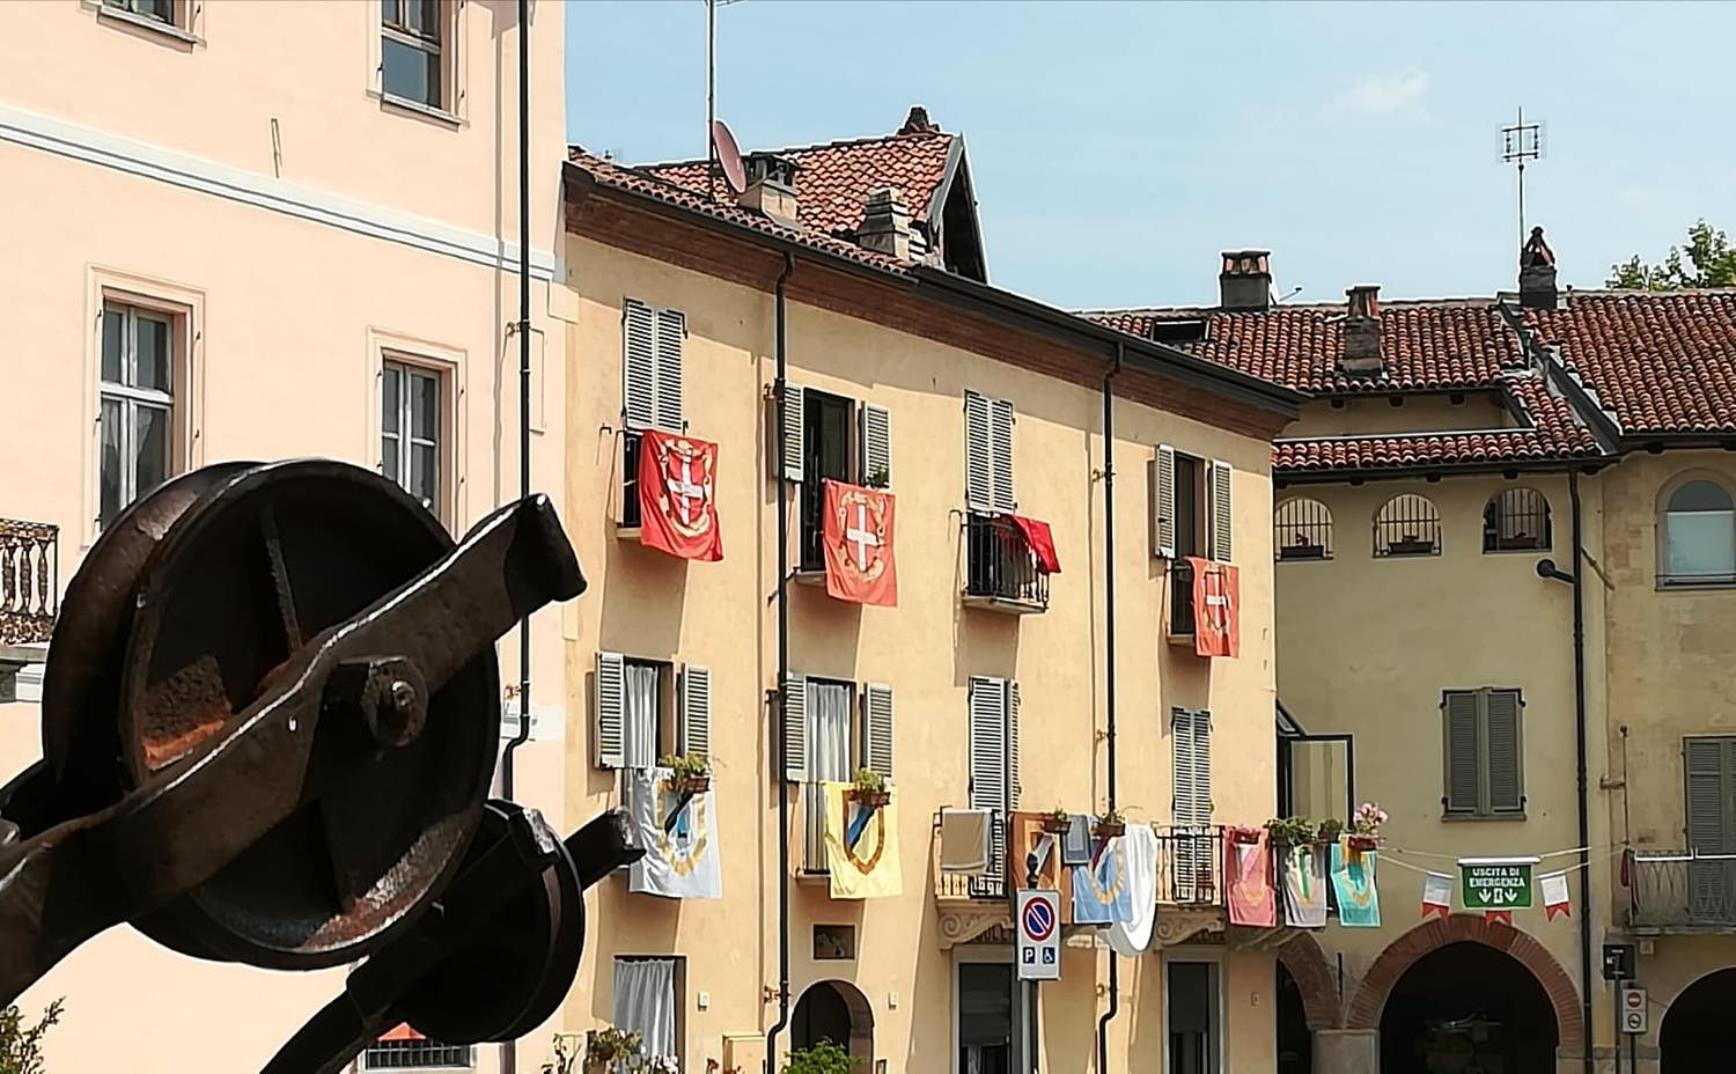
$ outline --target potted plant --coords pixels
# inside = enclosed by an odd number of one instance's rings
[[[1434,541],[1430,539],[1424,539],[1417,535],[1407,533],[1400,538],[1389,543],[1388,550],[1390,555],[1415,555],[1432,554],[1435,549]]]
[[[885,466],[877,466],[864,478],[864,484],[868,487],[878,489],[886,489],[889,485],[889,472]]]
[[[1255,827],[1233,826],[1229,828],[1233,844],[1241,845],[1257,845],[1260,838],[1260,829]]]
[[[643,1038],[640,1033],[621,1030],[611,1025],[602,1029],[589,1032],[586,1039],[584,1068],[587,1074],[601,1074],[635,1060],[643,1046]]]
[[[1313,822],[1306,818],[1293,817],[1269,820],[1265,826],[1270,840],[1274,843],[1284,845],[1299,845],[1311,841],[1315,830]]]
[[[1361,851],[1374,850],[1381,843],[1380,828],[1388,819],[1388,814],[1377,802],[1369,801],[1361,804],[1352,816],[1349,840],[1349,846],[1353,849]]]
[[[1100,838],[1111,838],[1123,835],[1126,829],[1125,816],[1117,809],[1110,807],[1103,812],[1097,819],[1093,830],[1095,835]]]
[[[677,756],[665,756],[659,763],[671,770],[670,784],[673,791],[679,794],[697,794],[707,792],[710,786],[710,772],[708,758],[697,754],[688,754]]]
[[[852,1066],[849,1052],[843,1047],[829,1041],[822,1041],[809,1048],[791,1050],[781,1074],[851,1074]]]
[[[1043,816],[1042,825],[1044,833],[1056,835],[1063,835],[1070,830],[1072,819],[1063,807],[1057,806],[1054,810]]]
[[[1314,841],[1321,844],[1335,843],[1344,829],[1344,822],[1335,818],[1330,818],[1320,821],[1314,834]]]
[[[870,808],[878,808],[886,806],[890,801],[891,795],[884,778],[880,773],[868,768],[859,768],[846,794],[847,798]]]

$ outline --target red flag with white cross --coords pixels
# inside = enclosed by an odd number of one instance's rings
[[[1197,557],[1187,557],[1194,571],[1193,590],[1196,653],[1201,656],[1234,657],[1239,656],[1239,570],[1233,566]]]
[[[688,436],[652,430],[641,432],[638,486],[641,518],[640,543],[678,557],[706,561],[720,561],[723,556],[715,498],[718,445]]]
[[[827,591],[833,598],[865,604],[897,606],[897,582],[894,549],[895,496],[887,492],[828,480],[824,484],[824,512],[822,538],[825,558]]]

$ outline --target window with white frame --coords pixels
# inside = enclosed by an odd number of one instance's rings
[[[684,958],[674,957],[617,956],[614,960],[613,982],[614,990],[613,1025],[622,1032],[640,1034],[642,1060],[670,1060],[676,1070],[682,1069],[684,1025],[682,1015],[685,971]]]
[[[382,0],[381,89],[385,96],[434,109],[448,109],[444,72],[448,69],[442,52],[446,44],[441,0]]]
[[[100,436],[99,523],[108,526],[131,503],[169,478],[174,458],[174,398],[176,366],[174,317],[161,311],[110,302],[103,308],[100,368]]]
[[[1665,585],[1721,584],[1736,582],[1736,501],[1722,484],[1706,478],[1695,478],[1676,485],[1664,500],[1660,529],[1661,537],[1660,582]]]
[[[102,0],[103,7],[162,23],[169,26],[177,26],[176,0]]]
[[[432,369],[389,359],[382,364],[381,473],[417,498],[427,508],[440,514],[442,502],[442,374]]]

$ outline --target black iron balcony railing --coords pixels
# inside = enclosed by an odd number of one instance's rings
[[[944,872],[942,868],[942,845],[939,818],[935,822],[932,841],[933,858],[932,871],[935,878],[935,897],[945,900],[979,900],[1002,901],[1008,898],[1005,855],[1006,818],[1003,813],[996,811],[990,815],[990,865],[988,874],[979,876]]]
[[[625,430],[622,435],[621,495],[618,525],[623,529],[639,529],[642,520],[639,492],[639,476],[642,436],[637,430]]]
[[[1158,887],[1157,902],[1161,905],[1192,907],[1217,907],[1225,905],[1222,828],[1217,826],[1198,827],[1166,827],[1158,829]]]
[[[1170,618],[1168,634],[1175,637],[1191,637],[1195,632],[1194,583],[1194,566],[1184,558],[1178,557],[1171,565],[1169,572],[1171,590],[1170,597]]]
[[[1736,929],[1736,854],[1710,854],[1690,851],[1637,852],[1627,863],[1631,926],[1652,929]]]
[[[1049,602],[1049,575],[1040,569],[1023,530],[1006,516],[972,512],[966,515],[965,528],[967,563],[964,597],[978,602],[1014,606],[1022,610],[1044,610]]]
[[[54,626],[58,602],[58,527],[48,524],[0,518],[0,646],[48,642]]]

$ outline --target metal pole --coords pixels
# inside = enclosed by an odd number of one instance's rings
[[[706,0],[707,16],[707,119],[705,135],[708,156],[707,179],[709,196],[716,197],[715,184],[717,156],[712,134],[716,117],[715,102],[715,78],[716,0]]]
[[[1518,205],[1519,227],[1519,243],[1522,250],[1526,241],[1524,201],[1524,175],[1525,171],[1523,110],[1521,105],[1518,109],[1518,128],[1517,132],[1518,148],[1521,154],[1518,160]]]

